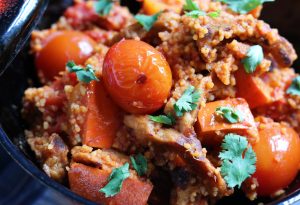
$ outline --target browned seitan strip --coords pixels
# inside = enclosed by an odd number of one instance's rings
[[[202,180],[207,182],[207,186],[209,190],[209,194],[214,197],[220,197],[229,195],[232,191],[228,188],[225,181],[222,177],[219,170],[212,165],[210,161],[206,158],[204,149],[203,151],[200,142],[196,137],[195,134],[187,137],[182,134],[174,129],[170,129],[162,128],[161,124],[155,123],[149,120],[147,116],[127,115],[124,119],[124,123],[127,127],[131,129],[132,135],[136,137],[137,142],[147,146],[151,145],[152,142],[154,146],[165,149],[172,150],[185,160],[188,164],[194,171],[197,175]],[[212,194],[216,192],[218,194]]]
[[[151,31],[146,31],[141,24],[137,22],[129,26],[124,28],[121,32],[117,33],[110,41],[105,44],[112,46],[113,44],[118,42],[123,39],[137,39],[142,40],[149,43],[153,45],[158,45],[161,41],[157,34],[160,32],[167,31],[171,31],[173,30],[175,25],[173,21],[177,22],[180,18],[181,17],[179,15],[171,11],[165,11],[165,12],[161,14],[150,30]]]
[[[262,45],[266,52],[270,52],[274,57],[280,67],[289,67],[297,57],[296,53],[292,45],[284,38],[279,35],[277,30],[270,28],[270,26],[264,22],[255,18],[251,15],[244,15],[234,16],[225,12],[222,12],[220,18],[211,18],[207,16],[202,16],[196,19],[185,16],[182,17],[183,24],[193,33],[197,35],[197,44],[201,55],[205,62],[210,63],[216,60],[217,54],[217,47],[229,39],[237,39],[248,42],[252,44],[257,44]]]
[[[72,158],[72,162],[75,163],[73,162],[84,164],[93,167],[99,168],[102,170],[110,172],[115,168],[121,167],[122,166],[126,163],[130,164],[130,160],[129,156],[127,156],[121,153],[111,149],[99,149],[93,150],[93,148],[85,145],[81,146],[76,146],[71,150]],[[132,166],[130,169],[130,178],[144,181],[145,180],[140,177],[139,177],[136,171],[135,172]],[[147,181],[150,183],[148,179]]]
[[[41,164],[43,169],[49,177],[53,178],[54,180],[62,182],[64,180],[66,173],[66,167],[69,163],[67,155],[69,151],[67,146],[58,134],[52,134],[51,136],[45,135],[41,137],[34,136],[32,132],[28,131],[26,133],[27,141],[31,148],[35,153],[38,160]]]
[[[75,146],[71,151],[72,157],[72,161],[95,167],[102,168],[100,169],[111,171],[111,169],[122,166],[124,164],[129,161],[129,157],[116,151],[110,150],[105,150],[97,149],[93,151],[93,148],[85,145],[81,146]]]

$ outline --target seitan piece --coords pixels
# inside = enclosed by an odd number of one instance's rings
[[[106,150],[98,149],[97,149],[93,151],[93,148],[85,145],[81,146],[75,146],[71,151],[72,157],[72,161],[100,168],[104,170],[111,171],[113,168],[121,166],[127,162],[129,162],[129,157],[116,151],[107,149]]]
[[[34,136],[32,132],[26,131],[26,135],[27,141],[33,151],[34,151],[37,158],[46,174],[53,179],[60,182],[64,181],[66,174],[66,167],[69,163],[68,157],[67,157],[69,150],[67,146],[58,134],[44,135],[40,137]]]
[[[233,73],[238,69],[250,45],[259,44],[264,48],[265,58],[258,69],[262,72],[268,71],[272,61],[275,66],[281,68],[289,67],[297,57],[294,49],[288,41],[279,35],[277,29],[271,29],[269,25],[260,20],[258,20],[251,15],[240,15],[236,16],[226,12],[221,12],[221,16],[217,18],[212,18],[208,16],[201,16],[198,18],[193,18],[183,15],[171,32],[166,31],[158,33],[162,43],[157,47],[165,56],[173,71],[173,75],[176,80],[180,72],[190,68],[194,68],[196,73],[203,73],[205,70],[216,74],[223,84],[228,85],[235,85]]]
[[[137,39],[142,40],[149,43],[153,45],[158,45],[161,41],[158,35],[161,32],[174,30],[180,18],[180,15],[174,12],[170,11],[166,11],[162,13],[149,31],[146,31],[141,24],[137,22],[126,27],[118,33],[110,40],[105,44],[107,44],[111,46],[115,43],[116,43],[123,39]]]
[[[209,195],[219,198],[223,196],[231,195],[232,191],[227,186],[225,181],[222,177],[220,173],[219,169],[215,168],[212,164],[206,157],[206,150],[202,148],[200,142],[197,138],[195,134],[189,136],[185,136],[176,130],[170,129],[162,128],[161,124],[155,123],[149,120],[147,116],[127,115],[124,119],[124,124],[130,129],[132,134],[136,139],[137,142],[142,144],[145,146],[151,146],[158,147],[158,149],[167,149],[168,151],[172,150],[176,153],[187,162],[187,166],[190,166],[191,168],[203,182],[203,183],[207,182],[208,191]]]

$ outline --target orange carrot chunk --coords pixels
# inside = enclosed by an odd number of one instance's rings
[[[149,183],[142,181],[137,178],[128,178],[123,182],[121,190],[118,194],[112,197],[106,198],[103,193],[98,191],[107,184],[107,180],[110,174],[108,171],[103,170],[96,168],[91,167],[78,163],[73,163],[68,173],[70,187],[72,191],[83,197],[100,204],[123,205],[145,205],[152,190],[153,186]]]
[[[256,77],[251,74],[247,74],[244,70],[245,69],[239,69],[235,74],[236,79],[237,91],[237,97],[240,97],[245,99],[248,103],[251,109],[257,107],[265,105],[272,102],[271,94],[273,90],[258,77]]]
[[[198,136],[203,144],[209,145],[213,145],[216,143],[221,143],[224,136],[228,133],[234,133],[242,135],[248,137],[250,141],[254,141],[255,142],[258,138],[258,133],[253,116],[247,103],[244,99],[240,98],[231,98],[224,100],[216,101],[208,103],[199,110],[198,117],[195,127]],[[237,111],[241,114],[243,119],[239,122],[233,123],[228,122],[225,118],[221,116],[216,113],[216,109],[220,107],[229,107],[236,111]]]
[[[86,99],[86,102],[88,110],[85,122],[83,133],[83,144],[93,147],[100,148],[110,148],[116,135],[116,133],[121,124],[122,120],[121,111],[117,106],[110,98],[104,87],[101,78],[99,82],[91,82],[88,87]]]

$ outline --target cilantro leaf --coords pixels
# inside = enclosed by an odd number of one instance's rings
[[[297,76],[297,77],[293,79],[292,83],[289,88],[288,88],[286,92],[287,94],[296,95],[300,95],[300,76]]]
[[[233,10],[233,11],[241,14],[245,14],[249,12],[257,7],[261,5],[265,2],[272,2],[275,0],[216,0],[225,3],[229,6],[229,8]]]
[[[198,18],[200,16],[205,16],[206,14],[206,12],[198,10],[196,10],[188,12],[184,15],[194,18]]]
[[[113,2],[115,1],[112,0],[99,0],[95,2],[94,3],[94,8],[96,12],[97,13],[102,16],[105,16],[109,14],[113,6]]]
[[[200,9],[196,2],[194,2],[191,0],[186,0],[186,2],[183,7],[183,8],[185,11],[189,11],[200,10]]]
[[[256,163],[256,155],[251,146],[248,145],[248,141],[245,137],[230,133],[226,135],[222,144],[222,151],[219,155],[219,158],[222,160],[221,173],[229,187],[233,188],[236,186],[240,187],[243,181],[244,181],[254,173],[256,169],[255,165]]]
[[[202,11],[199,7],[196,2],[194,2],[191,0],[186,0],[186,2],[183,7],[184,11],[185,11],[185,15],[194,18],[198,18],[200,16],[206,16],[206,15],[211,17],[214,18],[218,17],[220,14],[220,10],[208,13],[208,14],[204,11]]]
[[[147,161],[145,157],[141,154],[139,154],[133,157],[132,156],[130,157],[131,161],[132,164],[134,168],[137,172],[139,176],[142,176],[146,174],[147,172]]]
[[[146,31],[149,31],[152,27],[154,23],[155,23],[162,12],[158,12],[158,13],[151,16],[141,14],[135,15],[135,19],[141,24]]]
[[[232,109],[234,108],[228,107],[218,107],[215,112],[217,112],[215,113],[221,116],[225,119],[230,123],[237,123],[243,121],[243,118],[242,113],[239,112],[239,111]]]
[[[247,73],[253,73],[256,69],[256,68],[262,61],[264,57],[263,50],[261,46],[259,45],[253,45],[255,46],[251,46],[248,51],[245,58],[242,61],[244,68]]]
[[[213,18],[216,18],[220,16],[221,10],[216,10],[218,11],[209,12],[207,15]]]
[[[149,115],[150,120],[163,124],[170,125],[174,125],[175,123],[175,118],[173,116],[169,115],[165,115],[153,116]]]
[[[99,81],[99,80],[95,75],[93,68],[91,65],[87,65],[85,69],[84,69],[80,66],[76,65],[73,61],[69,61],[66,66],[67,66],[67,68],[70,73],[75,72],[77,77],[79,81],[81,81],[85,83],[88,83],[94,80]]]
[[[189,86],[184,92],[183,94],[177,101],[174,105],[175,113],[176,111],[176,116],[180,117],[184,115],[183,114],[184,112],[188,112],[196,109],[197,105],[196,103],[199,101],[200,97],[200,93],[199,91],[195,91],[195,89],[193,86]]]
[[[119,193],[122,187],[123,181],[129,177],[130,176],[129,167],[129,163],[125,163],[124,165],[118,168],[113,169],[113,170],[108,179],[109,181],[106,185],[106,186],[100,189],[99,192],[101,192],[105,194],[105,197],[110,197],[114,196]]]

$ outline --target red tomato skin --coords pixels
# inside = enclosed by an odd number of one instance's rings
[[[297,174],[299,170],[300,160],[300,143],[299,136],[294,129],[285,124],[281,123],[275,123],[270,120],[265,124],[259,124],[259,132],[260,138],[259,142],[253,145],[253,149],[257,155],[256,171],[253,176],[258,180],[259,186],[257,192],[259,196],[269,196],[273,194],[277,191],[285,188],[293,181]]]
[[[141,41],[131,40],[123,40],[110,48],[105,58],[103,66],[103,77],[104,83],[108,91],[116,103],[126,111],[135,114],[149,114],[154,112],[161,108],[170,94],[172,83],[172,77],[171,70],[163,55],[150,45]]]
[[[65,71],[66,63],[71,60],[78,64],[83,64],[94,52],[94,48],[96,45],[95,41],[86,35],[80,32],[74,31],[59,31],[49,35],[42,43],[42,48],[36,55],[35,60],[35,64],[39,74],[39,76],[47,81],[52,80],[58,75],[60,71]]]

